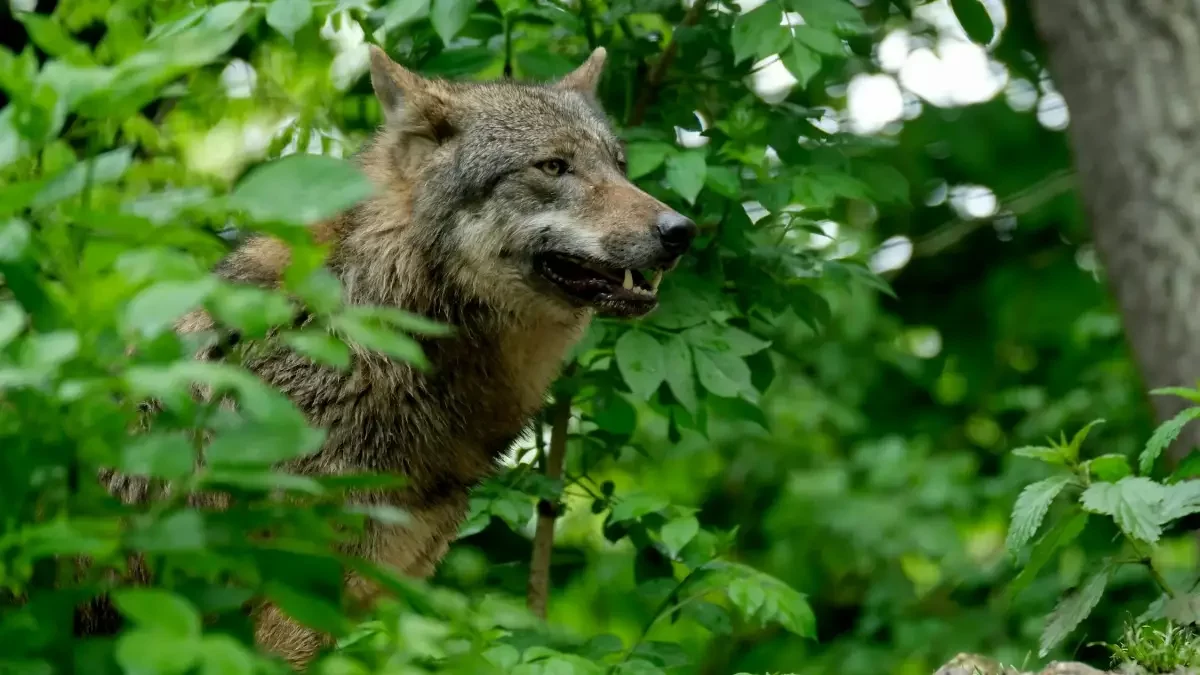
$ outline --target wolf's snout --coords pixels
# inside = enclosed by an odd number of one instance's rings
[[[697,227],[692,220],[674,211],[669,211],[658,214],[656,223],[659,236],[663,246],[671,255],[678,256],[686,252],[690,246],[697,233]]]

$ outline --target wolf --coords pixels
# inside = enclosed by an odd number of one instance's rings
[[[398,307],[453,326],[453,335],[422,340],[430,368],[421,370],[355,346],[349,371],[326,368],[281,345],[267,345],[250,356],[249,369],[288,396],[327,437],[319,452],[286,465],[293,472],[314,475],[364,471],[400,473],[407,480],[403,490],[358,494],[356,500],[399,507],[410,516],[404,526],[374,522],[348,551],[415,577],[428,577],[447,550],[467,512],[469,491],[488,475],[539,410],[570,346],[581,336],[593,316],[640,317],[656,308],[658,284],[688,250],[698,230],[694,222],[628,181],[625,152],[595,95],[607,53],[597,47],[580,67],[553,83],[502,81],[467,83],[424,78],[393,61],[381,48],[371,46],[370,77],[385,122],[355,159],[376,188],[374,195],[331,220],[314,225],[314,237],[331,245],[326,266],[340,279],[346,302]],[[255,236],[217,265],[217,275],[236,282],[275,288],[289,260],[289,248],[277,239]],[[324,636],[293,622],[269,604],[256,615],[256,640],[301,668],[327,643]],[[144,485],[132,477],[108,474],[109,490],[130,500],[144,496]],[[179,332],[213,329],[211,317],[199,310],[180,321]],[[362,579],[350,577],[347,591],[368,598],[375,592]]]

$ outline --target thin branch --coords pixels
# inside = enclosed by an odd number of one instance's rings
[[[647,110],[657,94],[676,56],[678,49],[678,29],[697,24],[707,11],[707,0],[696,0],[678,27],[677,25],[671,42],[651,70],[643,87],[632,116],[629,122],[629,126],[640,126],[644,121]]]
[[[527,595],[527,603],[530,610],[541,619],[545,620],[549,587],[550,568],[554,534],[554,527],[560,507],[544,499],[538,501],[538,519],[534,539]],[[551,435],[548,454],[544,467],[545,476],[552,480],[558,480],[562,475],[565,456],[568,424],[571,412],[571,395],[560,392],[551,408]]]

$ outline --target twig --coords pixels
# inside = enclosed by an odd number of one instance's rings
[[[679,28],[696,25],[707,10],[707,0],[695,0],[693,4],[676,30],[669,45],[668,44],[662,55],[651,70],[637,102],[632,116],[629,121],[629,126],[639,126],[643,123],[648,108],[655,98],[678,51],[678,33]]]
[[[527,603],[530,610],[541,619],[545,620],[549,585],[549,576],[553,543],[554,527],[560,506],[543,499],[538,501],[538,519],[534,539],[527,595]],[[544,467],[545,474],[551,481],[561,478],[564,463],[567,437],[567,428],[571,411],[571,395],[561,392],[556,398],[551,410],[551,435],[548,454]]]

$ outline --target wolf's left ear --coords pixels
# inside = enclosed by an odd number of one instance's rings
[[[554,86],[558,88],[569,89],[591,96],[595,94],[603,69],[606,58],[606,51],[604,47],[597,47],[583,64],[557,82]]]

